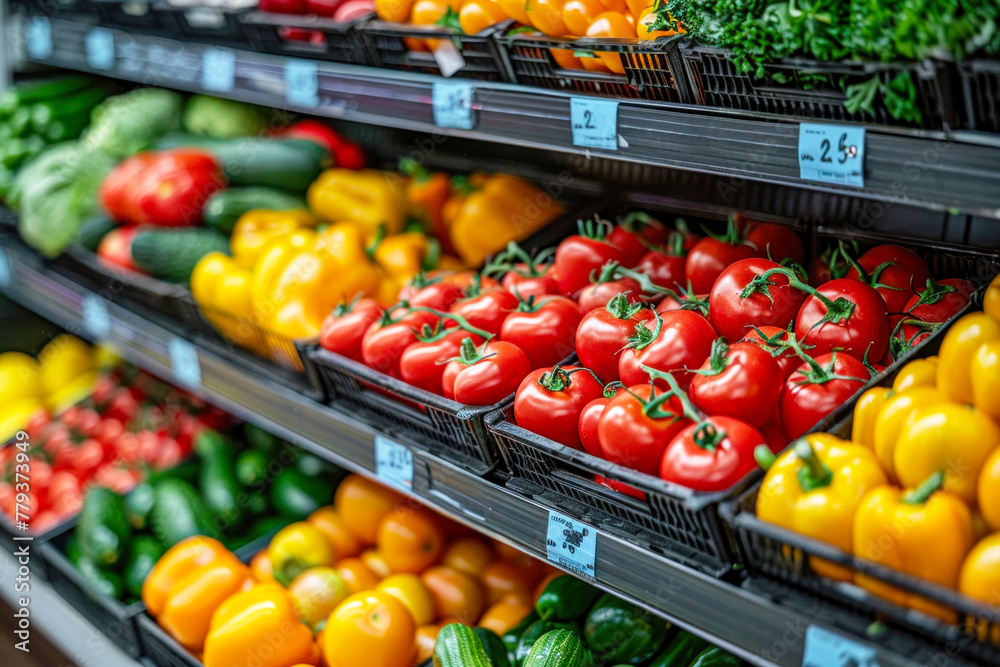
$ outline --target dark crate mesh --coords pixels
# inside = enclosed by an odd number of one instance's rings
[[[220,337],[225,344],[242,348],[295,373],[304,373],[304,365],[298,348],[294,340],[266,329],[250,321],[216,309],[195,307],[201,314],[201,331],[213,337]]]
[[[104,26],[126,30],[137,30],[149,34],[167,36],[171,35],[168,20],[160,9],[151,2],[127,2],[123,0],[91,0],[92,6],[96,7],[100,23]]]
[[[966,120],[969,129],[996,133],[1000,132],[1000,61],[976,60],[959,64],[958,69],[962,85],[965,104]]]
[[[927,61],[907,66],[884,64],[870,65],[863,63],[825,63],[792,59],[767,66],[768,72],[789,78],[789,83],[779,84],[754,80],[751,76],[738,73],[726,50],[701,46],[682,44],[679,48],[694,104],[754,112],[835,121],[848,121],[920,127],[930,129],[949,129],[957,125],[946,64]],[[877,75],[885,83],[904,70],[909,71],[917,89],[917,105],[922,117],[921,123],[909,123],[892,117],[880,96],[875,100],[873,112],[850,113],[844,103],[846,86],[862,83]],[[830,74],[843,83],[844,88],[831,88],[825,83],[813,88],[806,88],[803,73]]]
[[[138,616],[137,625],[143,650],[157,667],[203,667],[202,663],[192,656],[161,628],[157,625],[156,621],[143,613]]]
[[[276,14],[256,11],[244,15],[240,24],[251,46],[259,52],[321,59],[346,64],[370,65],[370,58],[363,39],[358,29],[368,17],[349,22],[336,22],[331,19],[319,17]],[[295,39],[293,31],[303,32],[311,39]]]
[[[246,10],[228,11],[220,7],[175,7],[165,3],[157,4],[157,11],[161,13],[166,28],[175,37],[182,40],[191,39],[218,42],[223,41],[231,45],[244,43],[244,32],[240,24],[240,17]]]
[[[498,28],[507,22],[486,29],[475,35],[456,33],[444,28],[411,26],[374,20],[362,25],[360,31],[367,46],[373,65],[377,67],[422,73],[441,76],[441,70],[433,55],[428,52],[410,50],[405,39],[447,39],[452,41],[466,63],[464,68],[455,73],[455,77],[499,82],[506,81],[508,76],[498,48],[492,37]]]

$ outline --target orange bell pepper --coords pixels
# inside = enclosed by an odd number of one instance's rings
[[[679,23],[670,15],[665,10],[666,5],[661,2],[656,5],[645,8],[636,16],[636,29],[638,38],[642,40],[653,41],[661,37],[668,37],[684,32]]]
[[[585,35],[588,28],[600,14],[606,11],[604,5],[598,0],[567,0],[563,7],[562,17],[569,35],[580,37]]]
[[[489,27],[506,19],[507,15],[499,4],[493,0],[466,0],[459,12],[459,21],[462,31],[467,34],[476,34]]]
[[[233,557],[219,559],[209,564],[193,569],[180,579],[172,586],[162,613],[157,619],[159,624],[181,644],[192,651],[201,651],[209,632],[211,619],[217,608],[233,594],[251,589],[254,583],[249,568]]]
[[[628,20],[629,15],[609,11],[601,14],[591,23],[586,32],[586,37],[605,38],[636,38],[637,34],[633,23]],[[625,69],[620,54],[616,52],[595,52],[598,56],[611,71],[618,74],[625,74]]]
[[[415,215],[425,223],[447,252],[453,252],[448,235],[443,213],[444,209],[452,194],[451,178],[444,172],[430,172],[412,159],[402,158],[399,164],[399,170],[411,178],[406,187],[406,197]],[[474,0],[477,2],[494,4],[492,0]]]
[[[410,18],[410,23],[417,26],[435,26],[452,29],[456,32],[460,32],[459,15],[447,0],[416,0]],[[435,39],[420,40],[412,38],[408,38],[405,43],[413,50],[436,50],[440,44],[441,40]],[[425,48],[418,48],[421,42]]]
[[[607,11],[614,12],[624,13],[628,11],[628,7],[627,0],[601,0]]]
[[[580,58],[576,56],[572,49],[550,49],[550,53],[558,66],[563,69],[572,69],[579,70],[584,68]]]
[[[527,8],[530,4],[531,0],[497,0],[497,2],[506,15],[523,25],[529,25],[531,24]]]
[[[547,35],[558,37],[568,34],[568,30],[563,20],[562,14],[563,8],[563,0],[527,0],[527,10],[531,25]]]
[[[408,20],[413,4],[413,0],[375,0],[375,10],[376,14],[381,20],[389,22],[404,22]]]
[[[161,556],[144,581],[141,594],[142,600],[150,614],[155,617],[163,613],[171,590],[177,581],[193,570],[226,558],[236,561],[236,557],[217,540],[203,536],[194,536],[178,543]]]

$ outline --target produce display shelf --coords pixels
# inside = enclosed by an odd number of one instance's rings
[[[772,582],[754,580],[738,569],[716,578],[671,561],[641,546],[598,531],[595,558],[596,584],[651,610],[756,664],[802,665],[810,627],[831,632],[868,652],[884,667],[908,664],[929,656],[942,656],[939,664],[957,667],[970,664],[946,654],[943,647],[896,628],[884,628],[875,640],[865,634],[872,619],[792,591],[776,591]],[[195,391],[211,402],[337,464],[364,475],[377,478],[374,450],[376,437],[407,443],[390,429],[376,431],[347,414],[325,406],[249,370],[232,365],[219,356],[206,341],[194,346],[201,375]],[[127,359],[153,373],[183,385],[191,372],[174,373],[169,349],[177,335],[158,323],[101,300],[108,316],[95,318],[104,334],[93,336],[95,294],[67,279],[10,236],[0,240],[0,292],[69,331],[87,338],[106,340]],[[537,557],[545,559],[549,510],[540,502],[526,498],[420,450],[413,449],[414,474],[409,494],[444,514]],[[90,312],[89,323],[81,315]]]
[[[864,188],[853,188],[800,179],[798,155],[799,123],[766,115],[622,99],[617,106],[617,151],[574,146],[570,109],[573,96],[564,92],[482,81],[463,83],[472,86],[471,109],[472,130],[436,127],[432,102],[435,83],[444,81],[441,77],[264,54],[107,29],[65,19],[49,20],[52,48],[31,48],[35,62],[153,85],[211,94],[328,117],[431,133],[423,149],[433,151],[448,135],[726,176],[736,190],[747,180],[795,186],[877,200],[882,208],[903,204],[939,211],[957,212],[1000,219],[1000,135],[866,127]],[[13,22],[12,41],[22,55],[27,54],[28,21]],[[106,51],[88,58],[86,39],[94,29],[101,31]],[[233,77],[203,73],[205,61],[232,63]],[[289,96],[286,76],[298,83]]]

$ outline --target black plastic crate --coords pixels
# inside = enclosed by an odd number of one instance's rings
[[[128,605],[121,601],[103,594],[75,569],[64,553],[70,531],[66,531],[50,542],[40,546],[39,550],[48,566],[51,587],[110,641],[128,655],[135,658],[142,654],[135,619],[142,614],[144,607],[141,601]]]
[[[409,48],[406,41],[432,39],[451,40],[466,65],[455,73],[456,77],[490,81],[506,81],[510,79],[509,65],[506,61],[506,55],[494,37],[505,33],[513,23],[508,19],[471,36],[436,26],[420,26],[371,20],[360,27],[360,31],[368,48],[372,66],[435,75],[442,75],[441,68],[430,51],[416,51]]]
[[[245,34],[240,23],[240,18],[251,10],[247,9],[232,10],[222,6],[176,6],[159,1],[156,5],[156,11],[160,13],[165,27],[173,37],[183,40],[194,40],[215,43],[224,42],[231,45],[241,45],[246,43]]]
[[[64,16],[97,16],[97,0],[26,0],[24,4],[30,15],[37,15],[58,18]]]
[[[757,80],[750,75],[739,73],[728,50],[700,45],[685,39],[678,47],[693,104],[750,112],[832,121],[848,121],[900,126],[915,126],[927,129],[955,129],[958,124],[958,115],[952,92],[951,75],[948,63],[928,60],[910,64],[851,62],[823,62],[805,59],[789,58],[765,65],[768,74],[787,79],[787,83]],[[909,123],[892,117],[880,96],[874,102],[873,113],[865,112],[851,113],[845,106],[846,86],[865,82],[876,76],[885,83],[904,71],[909,71],[916,87],[918,108],[922,118],[920,123]],[[839,83],[842,88],[826,82],[810,87],[809,81],[820,75],[829,76]]]
[[[154,2],[139,0],[90,0],[96,8],[100,23],[107,27],[128,30],[136,30],[149,34],[164,36],[170,36],[168,21],[163,13]]]
[[[158,625],[156,621],[144,613],[140,613],[137,617],[137,626],[144,654],[158,667],[204,667],[202,663],[192,655]]]
[[[687,88],[674,54],[680,36],[663,38],[652,41],[631,39],[591,38],[560,38],[537,34],[499,34],[494,38],[507,52],[513,81],[524,85],[625,98],[677,102],[687,102]],[[553,54],[553,50],[567,50],[584,57],[584,52],[596,59],[596,52],[618,52],[624,70],[624,74],[562,68]]]
[[[1000,132],[1000,60],[975,59],[957,64],[965,105],[965,121],[968,129],[995,133]]]
[[[240,348],[251,352],[256,356],[273,363],[290,372],[301,375],[305,372],[302,354],[302,348],[305,344],[271,331],[251,321],[217,309],[196,306],[199,315],[196,329],[203,335],[230,349],[233,353],[238,353]]]
[[[347,22],[339,22],[323,17],[279,14],[253,11],[242,16],[241,23],[243,31],[254,50],[265,53],[314,58],[348,64],[368,65],[370,60],[367,48],[359,30],[369,17]]]

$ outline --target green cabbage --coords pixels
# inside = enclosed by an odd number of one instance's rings
[[[237,101],[201,95],[196,95],[189,100],[185,109],[183,119],[183,128],[191,134],[219,139],[224,139],[260,135],[267,130],[269,123],[269,114],[259,107]]]

